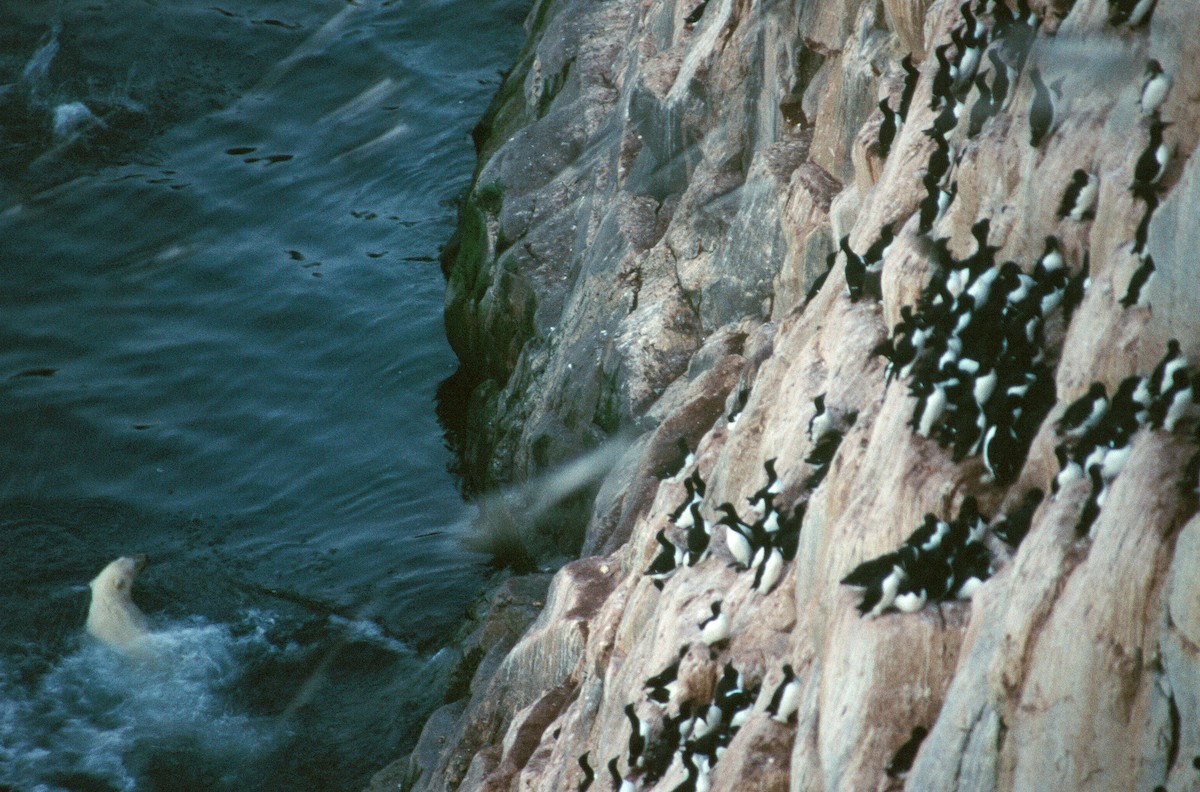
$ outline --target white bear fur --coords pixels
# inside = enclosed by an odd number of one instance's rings
[[[86,627],[88,632],[98,640],[113,647],[131,652],[137,652],[144,639],[150,632],[149,623],[145,615],[132,601],[131,590],[137,576],[148,563],[145,555],[121,557],[111,562],[90,582],[91,598]]]

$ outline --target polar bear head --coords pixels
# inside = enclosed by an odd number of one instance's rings
[[[145,567],[148,561],[144,554],[130,557],[121,557],[108,564],[90,583],[91,599],[87,621],[87,631],[100,641],[119,648],[132,649],[150,630],[145,616],[132,601],[131,590],[136,577]]]

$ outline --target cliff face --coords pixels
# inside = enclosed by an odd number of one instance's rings
[[[478,439],[469,452],[491,482],[522,476],[559,462],[623,427],[638,437],[598,493],[579,559],[555,573],[536,621],[510,624],[506,639],[483,641],[469,696],[434,716],[414,757],[392,769],[419,790],[531,790],[609,788],[804,790],[1200,790],[1200,517],[1196,516],[1195,417],[1186,410],[1171,432],[1147,424],[1075,440],[1055,422],[1096,381],[1112,399],[1127,376],[1152,373],[1174,338],[1186,357],[1200,357],[1199,206],[1200,24],[1188,0],[1160,0],[1142,25],[1111,24],[1116,0],[1033,0],[1028,7],[917,0],[819,0],[794,4],[735,0],[543,0],[531,11],[531,43],[496,101],[449,273],[448,322],[455,347],[481,380],[472,400]],[[898,550],[928,512],[950,523],[972,499],[995,529],[1035,487],[1046,491],[1022,543],[1001,529],[978,537],[990,575],[968,600],[951,590],[860,617],[857,605],[874,592],[838,583],[861,562]],[[739,572],[716,507],[729,501],[747,524],[756,522],[747,499],[768,483],[768,459],[780,476],[772,501],[785,528],[754,533],[755,545],[782,548],[780,581],[756,587],[759,567]],[[687,519],[673,520],[694,472],[706,483],[698,515],[709,525],[708,554],[654,582],[646,573],[666,541],[688,548]],[[927,345],[910,372],[890,380],[878,348],[896,329],[896,370],[918,334]],[[1174,79],[1163,104],[1149,113],[1139,106],[1150,58]],[[845,235],[851,252],[868,258],[862,298],[847,293],[862,272],[841,252],[820,289],[805,299]],[[1061,204],[1077,169],[1099,187],[1091,212]],[[907,774],[885,771],[916,726],[928,730]],[[842,442],[815,443],[808,430],[820,395]],[[885,157],[879,143],[885,112],[900,109],[907,87],[916,92]],[[798,682],[795,714],[774,719],[772,700],[790,670]],[[706,645],[700,628],[719,601],[729,635]],[[1054,497],[1057,445],[1081,467]],[[679,661],[674,687],[656,702],[646,681]],[[876,267],[870,252],[889,226],[896,237]],[[958,407],[934,421],[927,402],[946,395]],[[1171,155],[1160,177],[1153,157],[1159,130]],[[688,713],[715,717],[708,744]],[[1001,377],[994,396],[979,390],[992,364]],[[1130,286],[1151,259],[1155,275],[1140,292]],[[696,458],[676,472],[679,437]],[[1045,257],[1047,236],[1055,237],[1064,267]],[[968,437],[980,424],[991,445],[981,452]],[[1034,292],[1034,312],[1019,307],[1021,287]],[[973,48],[980,54],[976,82],[967,63]],[[1010,260],[1024,275],[994,276]],[[979,278],[996,278],[990,304]],[[920,74],[906,82],[906,54]]]

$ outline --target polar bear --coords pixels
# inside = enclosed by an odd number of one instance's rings
[[[121,557],[108,564],[90,583],[91,597],[86,626],[88,632],[103,643],[134,654],[144,647],[139,646],[150,632],[149,623],[145,615],[131,599],[131,589],[136,577],[145,567],[148,561],[144,554],[131,557]]]

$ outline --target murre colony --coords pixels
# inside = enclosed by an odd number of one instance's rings
[[[925,167],[913,175],[924,187],[914,223],[908,215],[891,218],[859,247],[844,234],[828,248],[827,269],[811,286],[806,303],[839,278],[848,302],[880,298],[887,257],[900,239],[925,251],[930,279],[874,351],[886,360],[880,387],[906,389],[912,434],[964,467],[973,457],[983,469],[971,487],[1003,489],[1018,481],[1036,437],[1052,427],[1059,473],[1015,490],[1006,509],[988,516],[969,493],[941,513],[927,512],[898,547],[874,559],[861,557],[839,574],[845,593],[839,602],[868,619],[916,619],[948,602],[969,602],[1019,549],[1045,505],[1069,497],[1078,507],[1076,542],[1088,543],[1110,486],[1126,465],[1139,432],[1177,431],[1195,425],[1195,375],[1178,342],[1171,340],[1154,370],[1088,383],[1075,392],[1056,393],[1056,372],[1063,336],[1091,286],[1089,251],[1067,240],[1066,230],[1029,241],[1041,252],[1027,257],[997,255],[1012,244],[994,234],[995,217],[978,216],[971,228],[973,244],[965,255],[936,231],[958,195],[956,175],[966,147],[992,125],[1021,116],[1029,131],[1021,143],[1040,149],[1052,144],[1064,121],[1063,81],[1028,61],[1040,20],[1025,3],[985,0],[960,5],[961,22],[921,70],[908,55],[898,65],[905,75],[900,98],[880,99],[874,155],[886,160],[902,143],[903,129],[919,115],[930,119],[920,133],[930,151]],[[669,777],[673,791],[704,790],[727,745],[750,719],[763,718],[789,728],[805,695],[805,668],[788,662],[764,670],[739,668],[728,658],[741,613],[773,597],[795,563],[811,496],[825,481],[858,414],[826,393],[811,394],[812,412],[798,417],[809,449],[803,457],[766,459],[760,488],[729,500],[709,498],[711,466],[681,439],[680,462],[664,486],[683,490],[671,511],[664,510],[642,569],[655,588],[664,591],[691,568],[715,564],[734,570],[745,597],[713,597],[676,617],[693,635],[673,662],[645,680],[644,696],[625,705],[630,737],[622,756],[576,759],[586,771],[579,789],[593,783],[592,764],[606,766],[613,790],[651,789]],[[1137,263],[1122,279],[1121,310],[1146,310],[1156,269],[1148,248],[1151,215],[1157,208],[1173,150],[1162,112],[1173,84],[1159,61],[1148,61],[1137,96],[1138,132],[1129,151],[1132,179],[1125,185],[1103,185],[1111,172],[1092,166],[1042,176],[1060,185],[1044,212],[1064,228],[1093,222],[1103,187],[1128,190],[1144,209],[1130,246]],[[724,664],[719,682],[699,696],[680,680],[692,660]],[[929,731],[917,724],[882,773],[903,778]],[[1153,8],[1112,2],[1110,24],[1128,28],[1144,23]],[[725,407],[725,429],[736,427],[752,400],[751,387],[737,387]],[[1181,487],[1194,496],[1200,464],[1200,450],[1181,471]],[[1012,101],[1022,84],[1030,98],[1027,104]],[[703,3],[688,24],[703,25]]]

